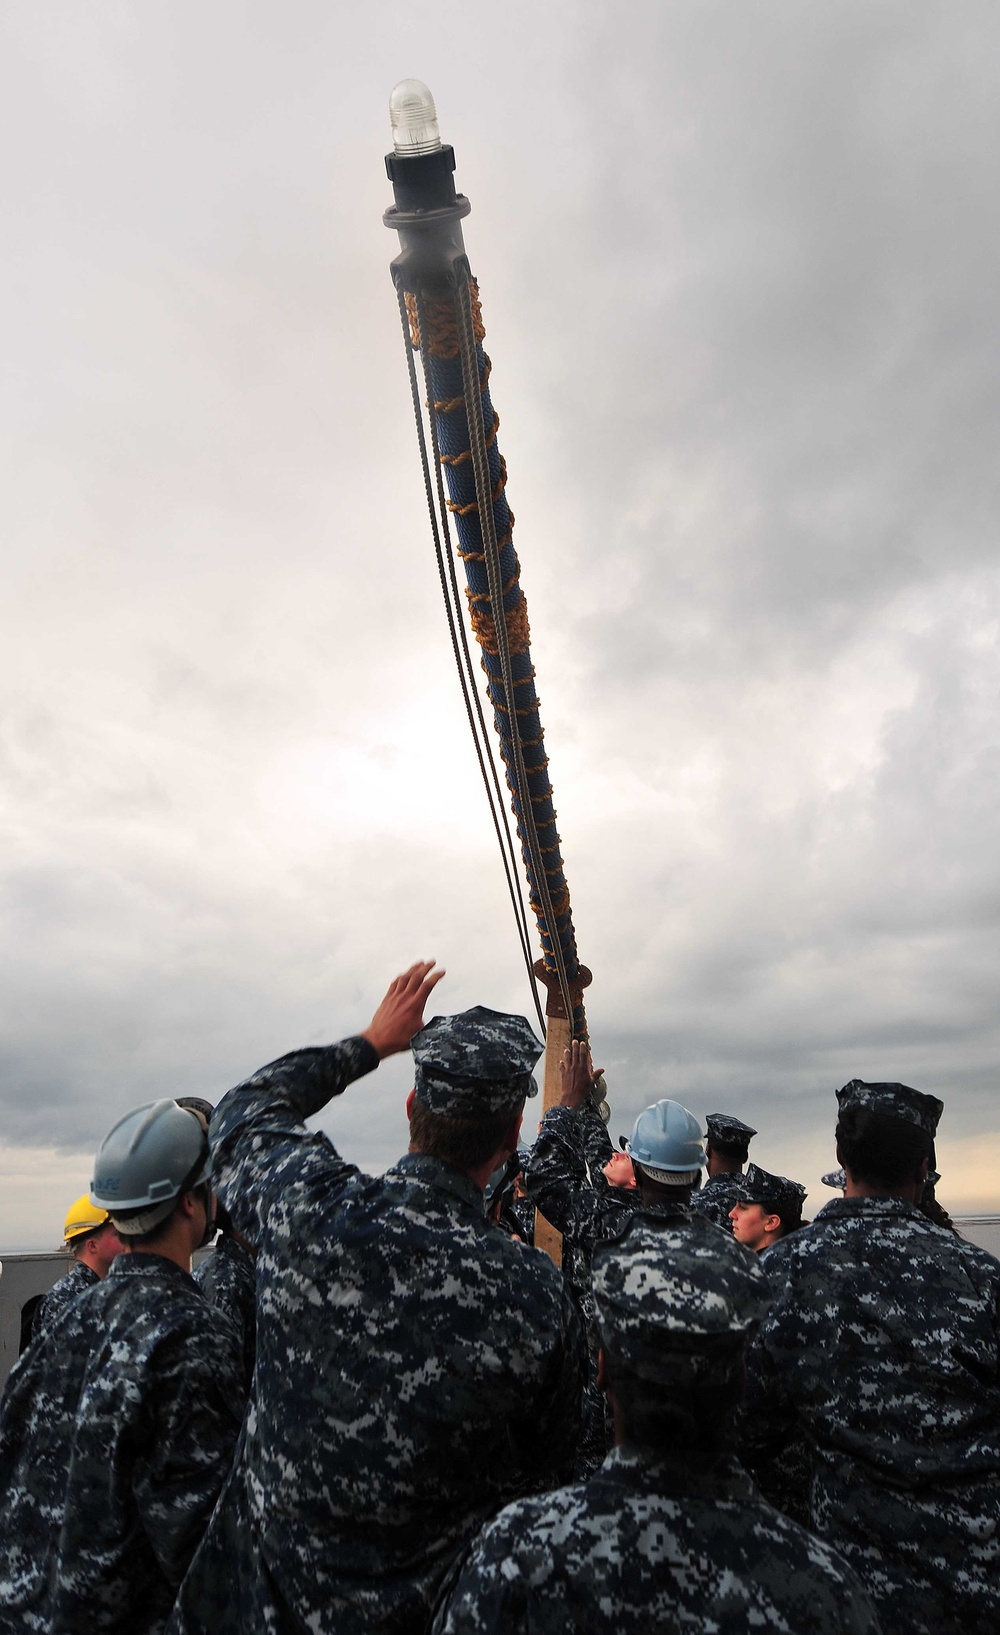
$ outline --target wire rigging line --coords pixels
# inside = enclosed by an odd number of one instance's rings
[[[459,670],[467,705],[470,696],[474,704],[479,735],[477,739],[475,723],[470,720],[485,782],[486,776],[485,761],[488,765],[496,800],[487,782],[486,789],[496,832],[526,967],[530,972],[529,984],[544,1036],[545,1027],[531,955],[530,931],[520,883],[517,852],[511,832],[504,792],[483,709],[476,670],[473,663],[462,612],[462,601],[457,578],[442,471],[443,466],[435,417],[431,412],[429,422],[439,509],[447,550],[439,554],[439,573],[443,556],[447,566],[451,594],[449,618],[458,633],[461,649]],[[421,342],[421,356],[429,404],[432,400],[430,366],[422,299],[417,297],[417,311]],[[450,598],[442,576],[442,586],[447,606]]]
[[[461,278],[456,291],[455,304],[466,414],[475,478],[476,496],[498,655],[500,659],[513,756],[518,807],[518,829],[529,856],[533,880],[549,937],[566,1018],[573,1024],[574,1005],[537,828],[517,720],[513,672],[497,540],[487,449],[487,442],[469,283]]]
[[[411,326],[402,285],[396,285],[428,512],[450,637],[467,716],[498,844],[532,997],[543,1039],[547,1030],[531,956],[530,933],[518,874],[516,853],[499,774],[488,730],[464,624],[441,471],[442,464],[433,412],[429,408],[428,419],[437,485],[432,481],[411,336]],[[417,303],[421,358],[429,405],[433,403],[422,300]]]

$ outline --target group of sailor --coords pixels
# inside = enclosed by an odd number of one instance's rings
[[[851,1081],[838,1092],[836,1198],[803,1224],[804,1187],[747,1161],[754,1128],[724,1113],[700,1121],[672,1099],[644,1110],[619,1152],[595,1108],[596,1078],[586,1046],[575,1042],[563,1056],[560,1093],[529,1152],[517,1145],[541,1047],[525,1019],[481,1008],[423,1021],[441,972],[423,961],[395,979],[364,1032],[328,1047],[300,1049],[263,1068],[212,1106],[193,1097],[153,1102],[120,1119],[97,1151],[91,1190],[66,1217],[73,1267],[45,1299],[0,1403],[0,1631],[67,1635],[499,1635],[503,1632],[792,1631],[802,1635],[993,1635],[1000,1629],[1000,1264],[923,1207],[942,1102],[901,1084]],[[306,1121],[389,1055],[412,1049],[409,1151],[381,1177],[364,1176]],[[536,1209],[562,1234],[562,1269],[531,1243]],[[222,1235],[192,1277],[192,1257],[220,1226]]]

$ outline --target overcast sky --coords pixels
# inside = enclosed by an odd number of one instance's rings
[[[101,1135],[128,1106],[168,1093],[219,1094],[268,1058],[360,1029],[395,971],[432,954],[449,968],[438,1006],[532,1009],[451,660],[423,503],[385,229],[388,92],[409,74],[429,82],[472,209],[465,238],[481,288],[546,735],[596,1054],[608,1069],[615,1134],[661,1095],[756,1124],[754,1157],[807,1183],[814,1212],[833,1156],[834,1088],[851,1077],[898,1078],[943,1097],[940,1196],[953,1209],[1000,1208],[998,569],[1000,250],[1000,12],[991,0],[560,3],[341,4],[341,0],[7,0],[0,13],[3,233],[2,1009],[0,1037],[0,1249],[54,1244]],[[405,1059],[352,1089],[322,1120],[349,1157],[379,1169],[405,1147]]]

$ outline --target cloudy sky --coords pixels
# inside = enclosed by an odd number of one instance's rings
[[[991,1],[663,0],[349,5],[340,0],[6,0],[0,19],[3,196],[3,537],[0,1128],[0,1249],[51,1245],[107,1126],[131,1105],[167,1093],[218,1094],[266,1059],[364,1026],[389,977],[415,958],[434,955],[449,969],[439,1006],[532,1009],[451,660],[426,524],[384,225],[388,92],[408,74],[429,82],[472,209],[465,240],[481,285],[552,773],[581,956],[595,971],[587,1008],[619,1131],[660,1095],[757,1124],[757,1161],[807,1181],[815,1210],[832,1155],[833,1088],[852,1076],[901,1079],[944,1097],[941,1197],[953,1210],[1000,1209],[998,566],[1000,251],[1000,13]],[[351,1157],[379,1169],[405,1146],[405,1059],[354,1088],[322,1121]]]

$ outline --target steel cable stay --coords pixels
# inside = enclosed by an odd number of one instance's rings
[[[485,760],[488,765],[496,802],[487,782],[487,796],[494,822],[533,1001],[544,1040],[546,1029],[531,954],[531,937],[519,873],[517,852],[511,832],[508,810],[490,735],[484,713],[477,670],[473,663],[466,630],[452,544],[448,505],[444,489],[443,466],[430,394],[431,374],[422,299],[418,295],[416,304],[421,340],[421,358],[428,399],[428,421],[436,480],[436,489],[444,539],[447,547],[442,553],[447,567],[451,598],[469,695],[474,703],[476,721],[470,723],[475,738],[477,725],[483,752],[480,758],[481,769]]]
[[[397,292],[428,512],[449,632],[469,725],[497,840],[533,1001],[543,1038],[546,1030],[532,962],[529,927],[517,867],[517,857],[497,765],[487,727],[463,618],[433,413],[429,410],[428,423],[437,483],[432,485],[425,430],[413,353],[410,320],[402,287],[397,285]],[[421,345],[421,358],[430,403],[430,378],[425,345]]]
[[[498,655],[500,660],[514,766],[514,792],[518,803],[518,827],[545,925],[549,928],[549,940],[566,1017],[573,1019],[574,1009],[571,990],[538,833],[517,722],[513,672],[493,505],[493,491],[487,461],[485,421],[468,280],[461,280],[456,295],[456,321],[461,359],[466,415],[474,471],[480,527]]]
[[[399,83],[389,98],[395,149],[385,160],[395,200],[382,219],[398,235],[400,247],[391,269],[400,307],[428,507],[454,654],[536,1006],[542,1022],[535,977],[546,987],[543,1113],[560,1099],[560,1061],[570,1041],[589,1037],[583,995],[592,975],[579,960],[530,647],[530,628],[513,536],[514,517],[506,497],[506,466],[497,444],[499,417],[493,405],[478,290],[465,249],[461,222],[472,206],[454,187],[455,150],[441,142],[433,99],[424,84],[410,80]],[[533,1240],[560,1262],[561,1238],[537,1212]],[[525,878],[543,958],[531,963],[531,933],[519,883]],[[479,666],[474,668],[460,592],[456,554],[463,560],[467,616],[479,649]],[[496,738],[487,729],[478,668],[484,671]],[[420,400],[412,352],[420,351],[426,396]],[[597,1083],[593,1097],[605,1122],[611,1113]],[[512,810],[520,847],[516,847],[508,818]],[[499,747],[506,789],[492,748]]]

